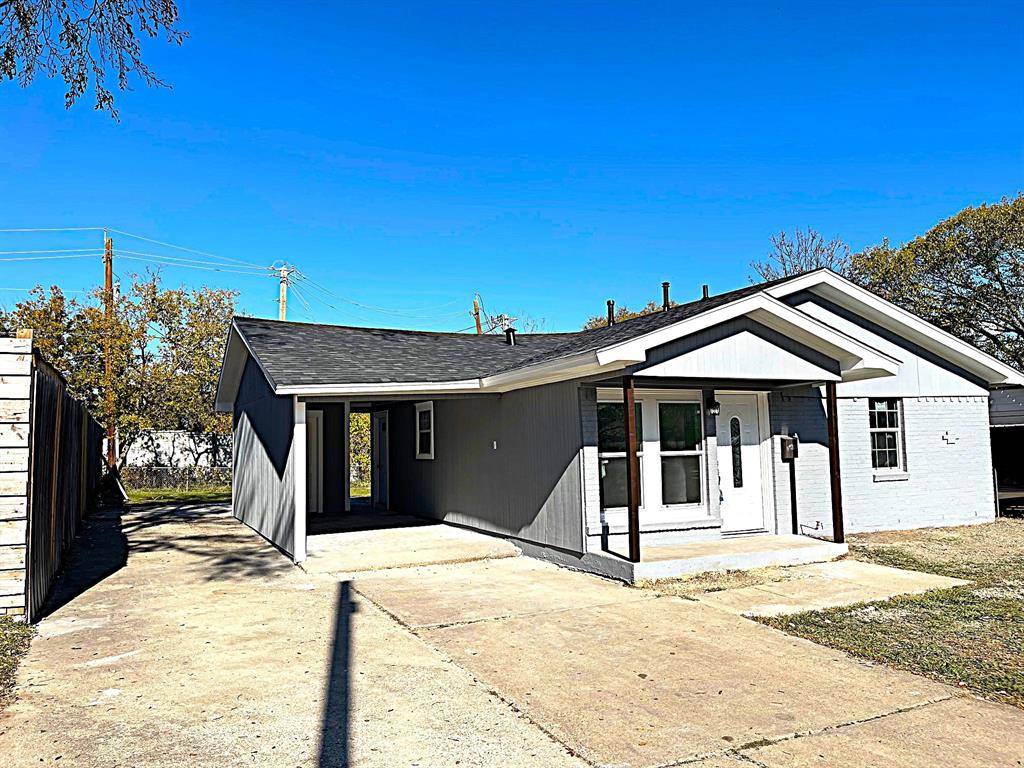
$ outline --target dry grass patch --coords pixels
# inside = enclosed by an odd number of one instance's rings
[[[21,659],[28,650],[33,631],[31,627],[22,621],[16,621],[10,617],[0,615],[0,711],[12,700],[16,671]]]
[[[992,698],[1024,707],[1024,520],[1003,519],[984,525],[855,535],[849,539],[852,558],[895,567],[927,572],[973,581],[970,585],[852,606],[760,619],[763,623],[834,648],[963,687]]]
[[[799,571],[793,568],[781,567],[767,567],[758,569],[703,572],[687,576],[654,580],[640,580],[635,583],[635,587],[655,591],[661,594],[691,598],[703,594],[731,589],[761,585],[801,578]]]

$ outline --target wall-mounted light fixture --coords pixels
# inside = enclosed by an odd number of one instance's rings
[[[721,412],[721,404],[719,401],[712,399],[708,399],[705,404],[707,415],[717,417]]]

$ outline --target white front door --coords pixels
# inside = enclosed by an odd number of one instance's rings
[[[388,455],[388,411],[380,411],[372,413],[371,420],[372,424],[371,435],[371,498],[373,506],[388,509],[389,502]]]
[[[717,460],[720,481],[722,532],[758,531],[766,528],[762,482],[761,451],[761,438],[758,407],[758,396],[754,394],[723,394],[716,397],[722,406],[717,421]]]
[[[308,409],[306,415],[307,437],[307,512],[312,513],[323,513],[323,411]]]

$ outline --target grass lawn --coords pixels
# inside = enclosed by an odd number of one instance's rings
[[[350,496],[354,498],[363,497],[369,497],[371,493],[370,485],[369,482],[361,483],[353,482],[350,486]]]
[[[130,489],[128,493],[130,503],[152,503],[156,502],[177,503],[200,502],[210,503],[219,502],[229,502],[231,498],[231,488],[227,485],[221,486],[198,486],[187,489],[148,488]]]
[[[16,671],[21,658],[28,650],[33,631],[31,627],[23,622],[15,621],[11,617],[1,616],[0,621],[0,711],[10,702],[14,686]]]
[[[849,536],[851,558],[970,580],[970,585],[859,605],[759,619],[770,626],[844,651],[970,689],[989,698],[1024,707],[1024,520],[1006,518],[982,525]]]

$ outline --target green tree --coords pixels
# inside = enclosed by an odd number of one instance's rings
[[[841,274],[846,274],[850,268],[850,247],[838,237],[827,241],[819,232],[808,227],[806,230],[796,229],[791,235],[782,230],[770,238],[772,247],[764,260],[751,262],[751,267],[757,274],[761,280],[768,281],[825,267]]]
[[[350,413],[350,481],[353,486],[365,486],[369,484],[370,478],[371,419],[369,413]]]
[[[1003,198],[999,203],[968,208],[938,224],[922,236],[895,248],[886,241],[855,255],[852,261],[852,277],[885,298],[975,345],[1011,365],[1024,370],[1024,193],[1014,198]]]
[[[128,290],[116,296],[113,315],[107,319],[100,290],[81,301],[66,298],[58,287],[32,289],[28,298],[0,314],[0,329],[9,334],[19,328],[31,328],[38,350],[67,380],[70,394],[86,402],[92,412],[106,424],[112,417],[118,432],[119,456],[121,460],[142,431],[153,429],[178,429],[205,435],[222,434],[230,430],[229,418],[212,411],[226,330],[235,308],[236,292],[205,287],[197,289],[163,289],[158,272],[142,276],[133,276]],[[105,354],[109,343],[112,375],[105,373]],[[113,399],[113,416],[108,405],[108,387]]]
[[[106,110],[116,119],[113,94],[107,84],[107,78],[113,73],[120,91],[128,90],[132,74],[150,86],[167,86],[142,60],[142,39],[162,37],[169,42],[180,46],[188,34],[178,29],[179,15],[177,5],[171,0],[0,0],[0,79],[16,81],[26,88],[40,72],[49,77],[60,77],[66,85],[65,104],[68,108],[89,90],[93,90],[96,110]]]
[[[663,306],[653,301],[649,301],[646,305],[639,310],[634,311],[630,309],[625,305],[618,307],[615,312],[615,322],[617,323],[658,312],[663,311]],[[589,330],[607,326],[607,315],[596,315],[588,318],[583,326],[583,330]],[[677,306],[678,302],[672,301],[671,306]]]

